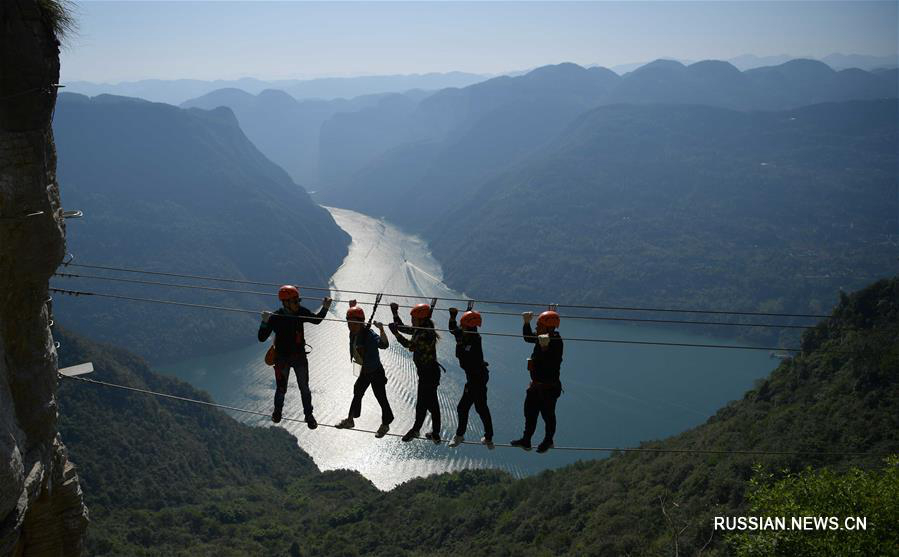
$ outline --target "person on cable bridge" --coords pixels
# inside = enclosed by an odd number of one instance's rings
[[[280,422],[288,381],[290,369],[293,368],[301,395],[301,399],[306,422],[309,429],[316,429],[317,422],[314,416],[309,383],[309,367],[305,348],[304,323],[315,325],[320,324],[327,313],[332,301],[331,297],[324,297],[319,311],[313,314],[310,310],[300,305],[300,293],[297,287],[290,285],[283,285],[277,293],[283,307],[273,312],[267,311],[261,312],[262,320],[258,332],[258,341],[265,342],[273,331],[275,335],[274,346],[274,368],[276,383],[272,421],[276,423]]]
[[[531,439],[536,429],[538,415],[542,415],[545,426],[545,436],[537,449],[537,453],[544,453],[554,446],[554,436],[556,429],[555,407],[562,390],[560,379],[560,369],[563,351],[563,341],[556,329],[560,324],[560,317],[557,312],[550,310],[541,313],[537,320],[537,333],[535,337],[530,324],[533,315],[530,311],[523,313],[523,337],[525,342],[534,344],[533,351],[528,363],[531,381],[527,390],[524,405],[525,425],[522,437],[511,442],[512,446],[520,447],[527,451],[531,450]]]
[[[413,360],[418,376],[418,385],[414,425],[401,439],[406,443],[419,436],[420,431],[427,413],[431,414],[432,431],[424,436],[436,444],[441,444],[440,430],[441,420],[437,391],[440,379],[440,366],[437,359],[436,346],[439,336],[434,329],[434,324],[431,318],[432,306],[423,303],[415,305],[411,310],[412,326],[406,326],[398,314],[398,304],[392,302],[390,306],[393,316],[393,322],[389,324],[389,328],[399,343],[413,353]],[[408,340],[402,333],[412,334]]]
[[[489,378],[488,363],[484,361],[481,338],[476,329],[482,324],[481,316],[477,311],[467,310],[460,319],[461,330],[455,321],[459,309],[450,307],[449,311],[450,317],[448,327],[456,341],[456,356],[466,376],[466,382],[462,396],[457,406],[458,422],[456,433],[448,447],[456,447],[464,441],[470,409],[474,406],[483,423],[485,433],[480,442],[490,449],[494,449],[492,420],[487,401],[487,383]]]
[[[387,377],[378,352],[390,346],[382,323],[374,322],[381,335],[376,334],[365,323],[365,314],[363,308],[356,306],[356,300],[351,300],[346,315],[347,324],[349,329],[349,347],[352,360],[361,366],[360,374],[353,387],[353,396],[347,417],[335,426],[341,430],[355,427],[354,418],[360,417],[362,400],[365,393],[370,385],[381,410],[381,424],[374,436],[381,438],[388,433],[391,423],[394,419],[386,394]]]

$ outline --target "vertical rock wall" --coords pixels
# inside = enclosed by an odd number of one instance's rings
[[[50,125],[59,75],[59,45],[54,32],[55,3],[51,0],[1,0],[0,5],[0,555],[80,555],[87,517],[78,480],[57,432],[57,358],[49,326],[48,281],[64,254],[64,232],[56,173],[56,154]]]

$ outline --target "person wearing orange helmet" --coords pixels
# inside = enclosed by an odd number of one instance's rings
[[[265,342],[274,331],[275,337],[274,343],[275,355],[274,367],[276,382],[272,420],[275,424],[281,421],[284,398],[286,393],[290,369],[293,368],[300,392],[306,423],[311,430],[317,428],[317,422],[314,417],[310,391],[308,362],[305,348],[304,323],[315,325],[320,324],[327,313],[332,301],[330,297],[323,298],[322,306],[317,313],[313,313],[308,309],[300,305],[300,293],[297,287],[290,285],[284,285],[279,289],[278,296],[283,307],[273,312],[263,311],[258,333],[258,341]]]
[[[419,436],[420,430],[428,413],[431,414],[432,430],[424,436],[436,444],[440,444],[441,417],[437,391],[440,379],[440,366],[437,359],[436,346],[439,336],[431,319],[432,307],[428,304],[418,304],[411,309],[412,327],[406,326],[398,314],[398,304],[392,302],[390,305],[393,316],[393,322],[389,324],[389,328],[400,344],[412,352],[418,378],[418,385],[414,425],[401,439],[406,443]],[[410,338],[405,338],[402,333],[411,334]]]
[[[538,416],[542,415],[545,426],[545,437],[537,449],[537,453],[544,453],[552,447],[556,426],[555,406],[562,391],[560,379],[560,369],[563,352],[563,340],[556,330],[560,324],[560,316],[555,310],[542,312],[537,320],[537,335],[533,332],[530,324],[533,317],[531,312],[523,313],[523,337],[525,342],[534,344],[533,351],[528,363],[531,378],[524,404],[525,426],[523,436],[510,444],[531,451],[531,439],[536,429]]]
[[[483,323],[480,313],[473,310],[465,311],[460,320],[461,330],[456,322],[457,308],[451,308],[448,327],[456,340],[456,356],[467,377],[462,396],[457,406],[458,423],[456,432],[449,446],[456,447],[464,441],[464,435],[467,429],[469,413],[473,404],[484,425],[484,436],[480,441],[490,449],[494,449],[492,420],[487,401],[487,383],[489,378],[488,363],[484,361],[481,338],[476,329]]]
[[[352,400],[347,418],[338,423],[336,428],[346,429],[355,427],[354,418],[360,417],[362,398],[370,385],[377,401],[381,408],[382,422],[375,436],[381,438],[388,433],[390,424],[394,419],[386,394],[387,377],[379,356],[378,350],[388,349],[389,345],[383,324],[379,322],[372,323],[380,330],[380,335],[376,334],[365,323],[365,311],[357,306],[355,300],[351,300],[346,315],[347,324],[349,329],[350,351],[351,358],[362,367],[354,386]]]

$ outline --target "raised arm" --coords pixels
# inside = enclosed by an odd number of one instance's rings
[[[268,311],[265,311],[261,313],[262,320],[259,327],[258,334],[258,340],[262,342],[266,341],[269,337],[273,329],[269,321],[272,313]]]
[[[393,318],[393,325],[395,325],[397,331],[407,334],[412,334],[415,330],[413,327],[405,325],[402,320],[398,313],[398,304],[394,302],[390,304],[390,306]],[[391,330],[396,336],[397,333],[392,326]],[[401,337],[397,336],[398,340]]]
[[[399,331],[399,326],[395,322],[389,324],[389,328],[397,340],[402,346],[406,348],[410,348],[411,343],[409,339],[405,338]]]
[[[449,319],[448,328],[451,333],[455,338],[457,342],[461,342],[464,336],[463,332],[458,326],[456,320],[456,316],[458,312],[457,308],[451,307],[449,310],[450,317]]]
[[[522,333],[524,341],[532,344],[537,342],[537,338],[534,334],[530,323],[533,316],[533,312],[523,312],[522,315],[524,323],[523,326]]]
[[[322,305],[317,313],[313,314],[307,310],[308,314],[303,316],[304,321],[314,325],[320,324],[326,315],[333,300],[329,297],[324,297],[322,303]]]
[[[377,347],[382,350],[389,348],[389,342],[382,323],[380,322],[374,322],[374,324],[378,329],[380,333],[378,337]]]

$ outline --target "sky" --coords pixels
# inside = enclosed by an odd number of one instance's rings
[[[145,79],[303,79],[327,76],[375,75],[462,71],[492,75],[563,62],[608,66],[665,58],[695,60],[732,58],[743,54],[823,57],[832,53],[895,56],[899,50],[897,2],[814,2],[717,1],[713,2],[643,1],[593,2],[469,2],[453,1],[384,2],[140,1],[124,0],[105,2],[84,0],[73,2],[79,31],[68,39],[61,55],[62,79],[113,83]]]

